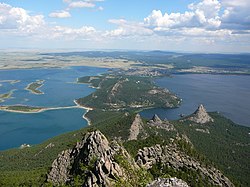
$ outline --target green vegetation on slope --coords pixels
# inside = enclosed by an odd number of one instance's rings
[[[46,179],[46,175],[53,161],[61,151],[73,147],[76,142],[80,141],[85,133],[90,130],[99,129],[109,139],[116,139],[125,147],[132,156],[135,156],[138,150],[144,147],[152,146],[156,144],[165,145],[178,135],[186,134],[194,145],[194,149],[190,145],[182,141],[178,141],[177,144],[182,151],[203,163],[211,165],[211,161],[217,166],[231,179],[233,179],[243,186],[249,186],[249,158],[249,150],[247,146],[248,140],[245,134],[249,132],[249,128],[237,126],[230,121],[217,114],[210,114],[215,119],[215,123],[209,124],[204,126],[195,124],[189,126],[190,122],[173,122],[178,131],[167,131],[154,127],[147,126],[144,119],[144,130],[149,136],[146,138],[141,138],[137,140],[126,141],[129,133],[129,129],[136,114],[127,112],[111,112],[105,117],[106,112],[100,111],[96,113],[103,117],[93,122],[93,125],[80,130],[64,134],[53,138],[41,144],[33,146],[29,148],[19,149],[13,149],[0,152],[0,186],[16,186],[20,185],[29,186],[40,186]],[[199,175],[185,169],[178,171],[160,165],[156,165],[149,171],[153,178],[159,176],[163,177],[169,175],[181,178],[192,184],[193,179],[197,179],[200,184],[206,185],[206,179],[202,179]],[[195,130],[197,128],[208,128],[211,134],[206,134]],[[95,113],[88,113],[94,117]],[[229,165],[233,169],[227,169]],[[161,170],[158,170],[160,166]],[[149,175],[145,180],[148,179]]]
[[[180,103],[180,99],[170,92],[168,90],[157,87],[152,81],[152,79],[148,77],[126,76],[120,76],[104,75],[97,77],[89,77],[79,78],[78,81],[80,83],[90,83],[92,86],[100,88],[95,91],[95,92],[88,96],[83,98],[77,99],[77,102],[81,105],[89,107],[96,109],[110,110],[131,109],[135,109],[155,107],[159,107],[170,108],[177,107]]]
[[[250,184],[249,178],[250,174],[250,141],[249,136],[250,128],[234,124],[232,121],[223,117],[217,113],[210,113],[210,115],[215,121],[206,125],[201,125],[195,124],[189,121],[180,122],[176,120],[175,125],[179,132],[188,136],[195,147],[198,151],[204,155],[210,160],[216,164],[227,176],[233,179],[234,183],[240,183],[244,186],[249,186]],[[197,131],[197,129],[203,129],[204,132]],[[209,133],[205,133],[207,128]]]

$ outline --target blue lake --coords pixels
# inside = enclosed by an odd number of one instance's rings
[[[104,68],[84,67],[72,67],[70,68],[39,69],[11,70],[0,70],[0,80],[20,80],[20,82],[13,84],[6,82],[0,82],[0,94],[8,92],[11,90],[16,89],[13,94],[12,98],[8,99],[4,102],[0,103],[0,105],[9,105],[20,104],[34,106],[54,107],[67,106],[71,106],[75,105],[73,100],[90,94],[94,89],[85,84],[76,84],[77,78],[84,76],[95,75],[106,72],[108,70]],[[79,129],[87,125],[87,122],[81,116],[86,112],[84,109],[74,108],[73,109],[53,110],[40,113],[32,114],[13,113],[0,111],[0,150],[17,147],[24,143],[31,144],[36,144],[54,136],[67,132]],[[45,80],[43,87],[39,88],[45,94],[39,95],[32,94],[24,88],[30,83],[40,79]]]
[[[204,104],[207,111],[217,111],[221,113],[225,116],[237,123],[243,125],[250,127],[250,76],[240,75],[222,75],[200,74],[175,74],[172,78],[166,77],[155,80],[156,84],[162,87],[168,88],[171,91],[177,94],[183,101],[181,107],[174,109],[151,109],[141,112],[142,116],[147,118],[151,118],[154,113],[158,114],[162,119],[166,118],[172,120],[180,118],[178,114],[183,114],[187,115],[193,113],[197,108],[198,104]]]

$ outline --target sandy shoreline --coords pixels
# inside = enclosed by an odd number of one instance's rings
[[[58,107],[42,108],[33,109],[33,111],[31,108],[31,111],[27,111],[13,110],[7,108],[7,105],[6,107],[0,106],[0,111],[3,111],[15,113],[19,113],[30,114],[39,113],[51,110],[57,110],[68,109],[75,108],[79,108],[78,106],[74,106]]]
[[[82,118],[86,120],[89,126],[91,125],[91,120],[90,119],[86,117],[86,114],[91,110],[93,110],[93,108],[87,107],[80,105],[75,101],[77,100],[74,100],[74,102],[78,108],[82,108],[86,110],[87,111],[83,114]]]
[[[0,111],[3,111],[15,113],[32,114],[39,113],[51,110],[61,110],[65,109],[80,108],[84,109],[87,111],[83,114],[82,118],[86,120],[89,126],[90,124],[91,126],[91,121],[90,119],[86,117],[86,114],[91,110],[93,110],[93,108],[87,107],[80,105],[75,101],[77,100],[74,100],[75,105],[74,106],[58,107],[42,108],[38,108],[30,109],[30,111],[26,111],[14,110],[8,109],[8,106],[0,106]]]

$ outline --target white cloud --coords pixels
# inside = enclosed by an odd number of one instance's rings
[[[210,29],[214,29],[219,27],[221,23],[220,19],[218,15],[221,6],[219,2],[216,0],[205,0],[197,4],[190,4],[188,8],[192,11],[187,11],[184,13],[173,13],[167,14],[169,13],[161,14],[163,13],[159,10],[153,10],[151,14],[147,17],[144,20],[145,24],[151,27],[175,28],[188,27],[192,28],[193,27],[201,27]]]
[[[123,19],[111,19],[110,18],[109,23],[112,23],[118,25],[118,28],[110,31],[106,31],[105,36],[114,37],[127,37],[144,36],[149,36],[153,34],[153,32],[151,29],[144,27],[144,25],[140,23],[133,22],[129,22]]]
[[[103,11],[105,9],[101,6],[99,6],[98,9],[99,11]]]
[[[69,3],[69,7],[72,8],[91,8],[95,7],[95,4],[94,4],[90,2],[80,1],[77,1]]]
[[[33,16],[29,15],[27,11],[21,8],[16,8],[4,3],[0,3],[0,30],[5,29],[12,30],[13,32],[16,30],[20,31],[21,32],[25,32],[30,33],[38,31],[39,29],[45,25],[44,16],[42,15],[35,15]]]
[[[225,28],[233,29],[238,30],[250,30],[250,1],[248,0],[222,0],[222,4],[225,8],[224,12],[222,16],[222,27]]]
[[[69,3],[73,0],[63,0],[64,3]]]
[[[51,35],[50,37],[55,39],[56,38],[62,38],[68,40],[81,39],[88,40],[88,39],[90,40],[94,38],[95,38],[95,34],[98,32],[92,27],[84,26],[80,28],[77,29],[68,27],[56,26],[51,29]]]
[[[63,10],[61,11],[53,12],[49,14],[49,17],[58,18],[66,18],[71,17],[71,14],[68,12]]]

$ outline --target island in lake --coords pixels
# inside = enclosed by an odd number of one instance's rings
[[[38,80],[35,82],[33,82],[27,85],[27,87],[25,89],[29,91],[34,94],[39,94],[37,95],[41,94],[44,94],[44,92],[40,91],[39,88],[43,86],[45,81],[46,80]]]

